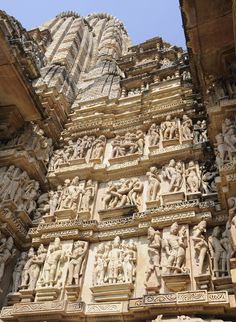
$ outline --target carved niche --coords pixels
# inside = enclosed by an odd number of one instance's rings
[[[103,209],[98,211],[101,219],[112,217],[119,215],[124,215],[142,207],[142,202],[143,184],[140,179],[136,178],[127,178],[125,179],[121,179],[115,183],[111,181],[107,183],[103,198]]]
[[[54,219],[61,220],[76,219],[74,218],[88,219],[90,218],[93,210],[93,206],[96,189],[96,184],[91,180],[80,180],[78,175],[71,180],[66,178],[63,186],[59,185],[55,191],[49,191],[49,203],[47,208],[48,212],[43,216],[44,221],[49,222],[53,221]]]
[[[114,300],[127,300],[131,296],[135,281],[136,275],[137,246],[132,239],[128,241],[121,241],[118,235],[113,241],[99,244],[96,251],[95,257],[93,277],[93,287],[91,288],[95,301]]]

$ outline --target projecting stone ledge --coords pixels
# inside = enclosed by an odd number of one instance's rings
[[[134,287],[133,283],[115,283],[117,284],[100,285],[92,287],[91,290],[93,294],[94,299],[96,302],[111,301],[123,300],[127,300],[131,297]]]

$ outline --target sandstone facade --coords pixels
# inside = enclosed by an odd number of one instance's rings
[[[17,20],[1,11],[0,18],[0,44],[2,51],[0,58],[1,117],[0,126],[0,219],[1,225],[0,254],[1,319],[6,322],[45,321],[140,321],[233,321],[236,316],[235,292],[236,288],[235,261],[236,239],[235,235],[236,197],[236,147],[235,82],[233,53],[227,56],[231,69],[227,78],[213,80],[210,88],[206,88],[194,70],[195,57],[191,52],[191,39],[188,44],[189,54],[157,37],[135,46],[131,45],[127,31],[121,22],[108,14],[92,14],[84,18],[73,12],[64,12],[37,29],[26,31]],[[192,15],[186,1],[180,1],[184,17]],[[187,37],[190,28],[189,21],[184,20]],[[203,78],[206,70],[197,69]]]

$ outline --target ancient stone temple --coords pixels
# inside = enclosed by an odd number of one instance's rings
[[[4,322],[122,322],[174,322],[186,320],[193,322],[219,322],[236,320],[236,84],[235,35],[236,1],[210,0],[181,0],[180,4],[187,43],[187,51],[168,43],[160,37],[152,38],[136,46],[132,46],[126,27],[110,14],[93,14],[83,17],[73,12],[63,12],[37,29],[26,31],[16,19],[0,10],[0,245],[0,320]]]

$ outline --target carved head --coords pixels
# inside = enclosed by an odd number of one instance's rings
[[[61,247],[61,242],[59,237],[56,237],[53,244],[55,250],[56,249],[60,249]]]
[[[169,166],[174,167],[176,164],[175,160],[173,159],[172,158],[169,162]]]
[[[173,234],[177,235],[179,230],[179,227],[177,222],[175,222],[171,225],[170,230],[170,232]]]
[[[216,228],[215,226],[212,232],[212,236],[217,237],[219,237],[221,232],[219,225],[218,227],[217,225]]]

